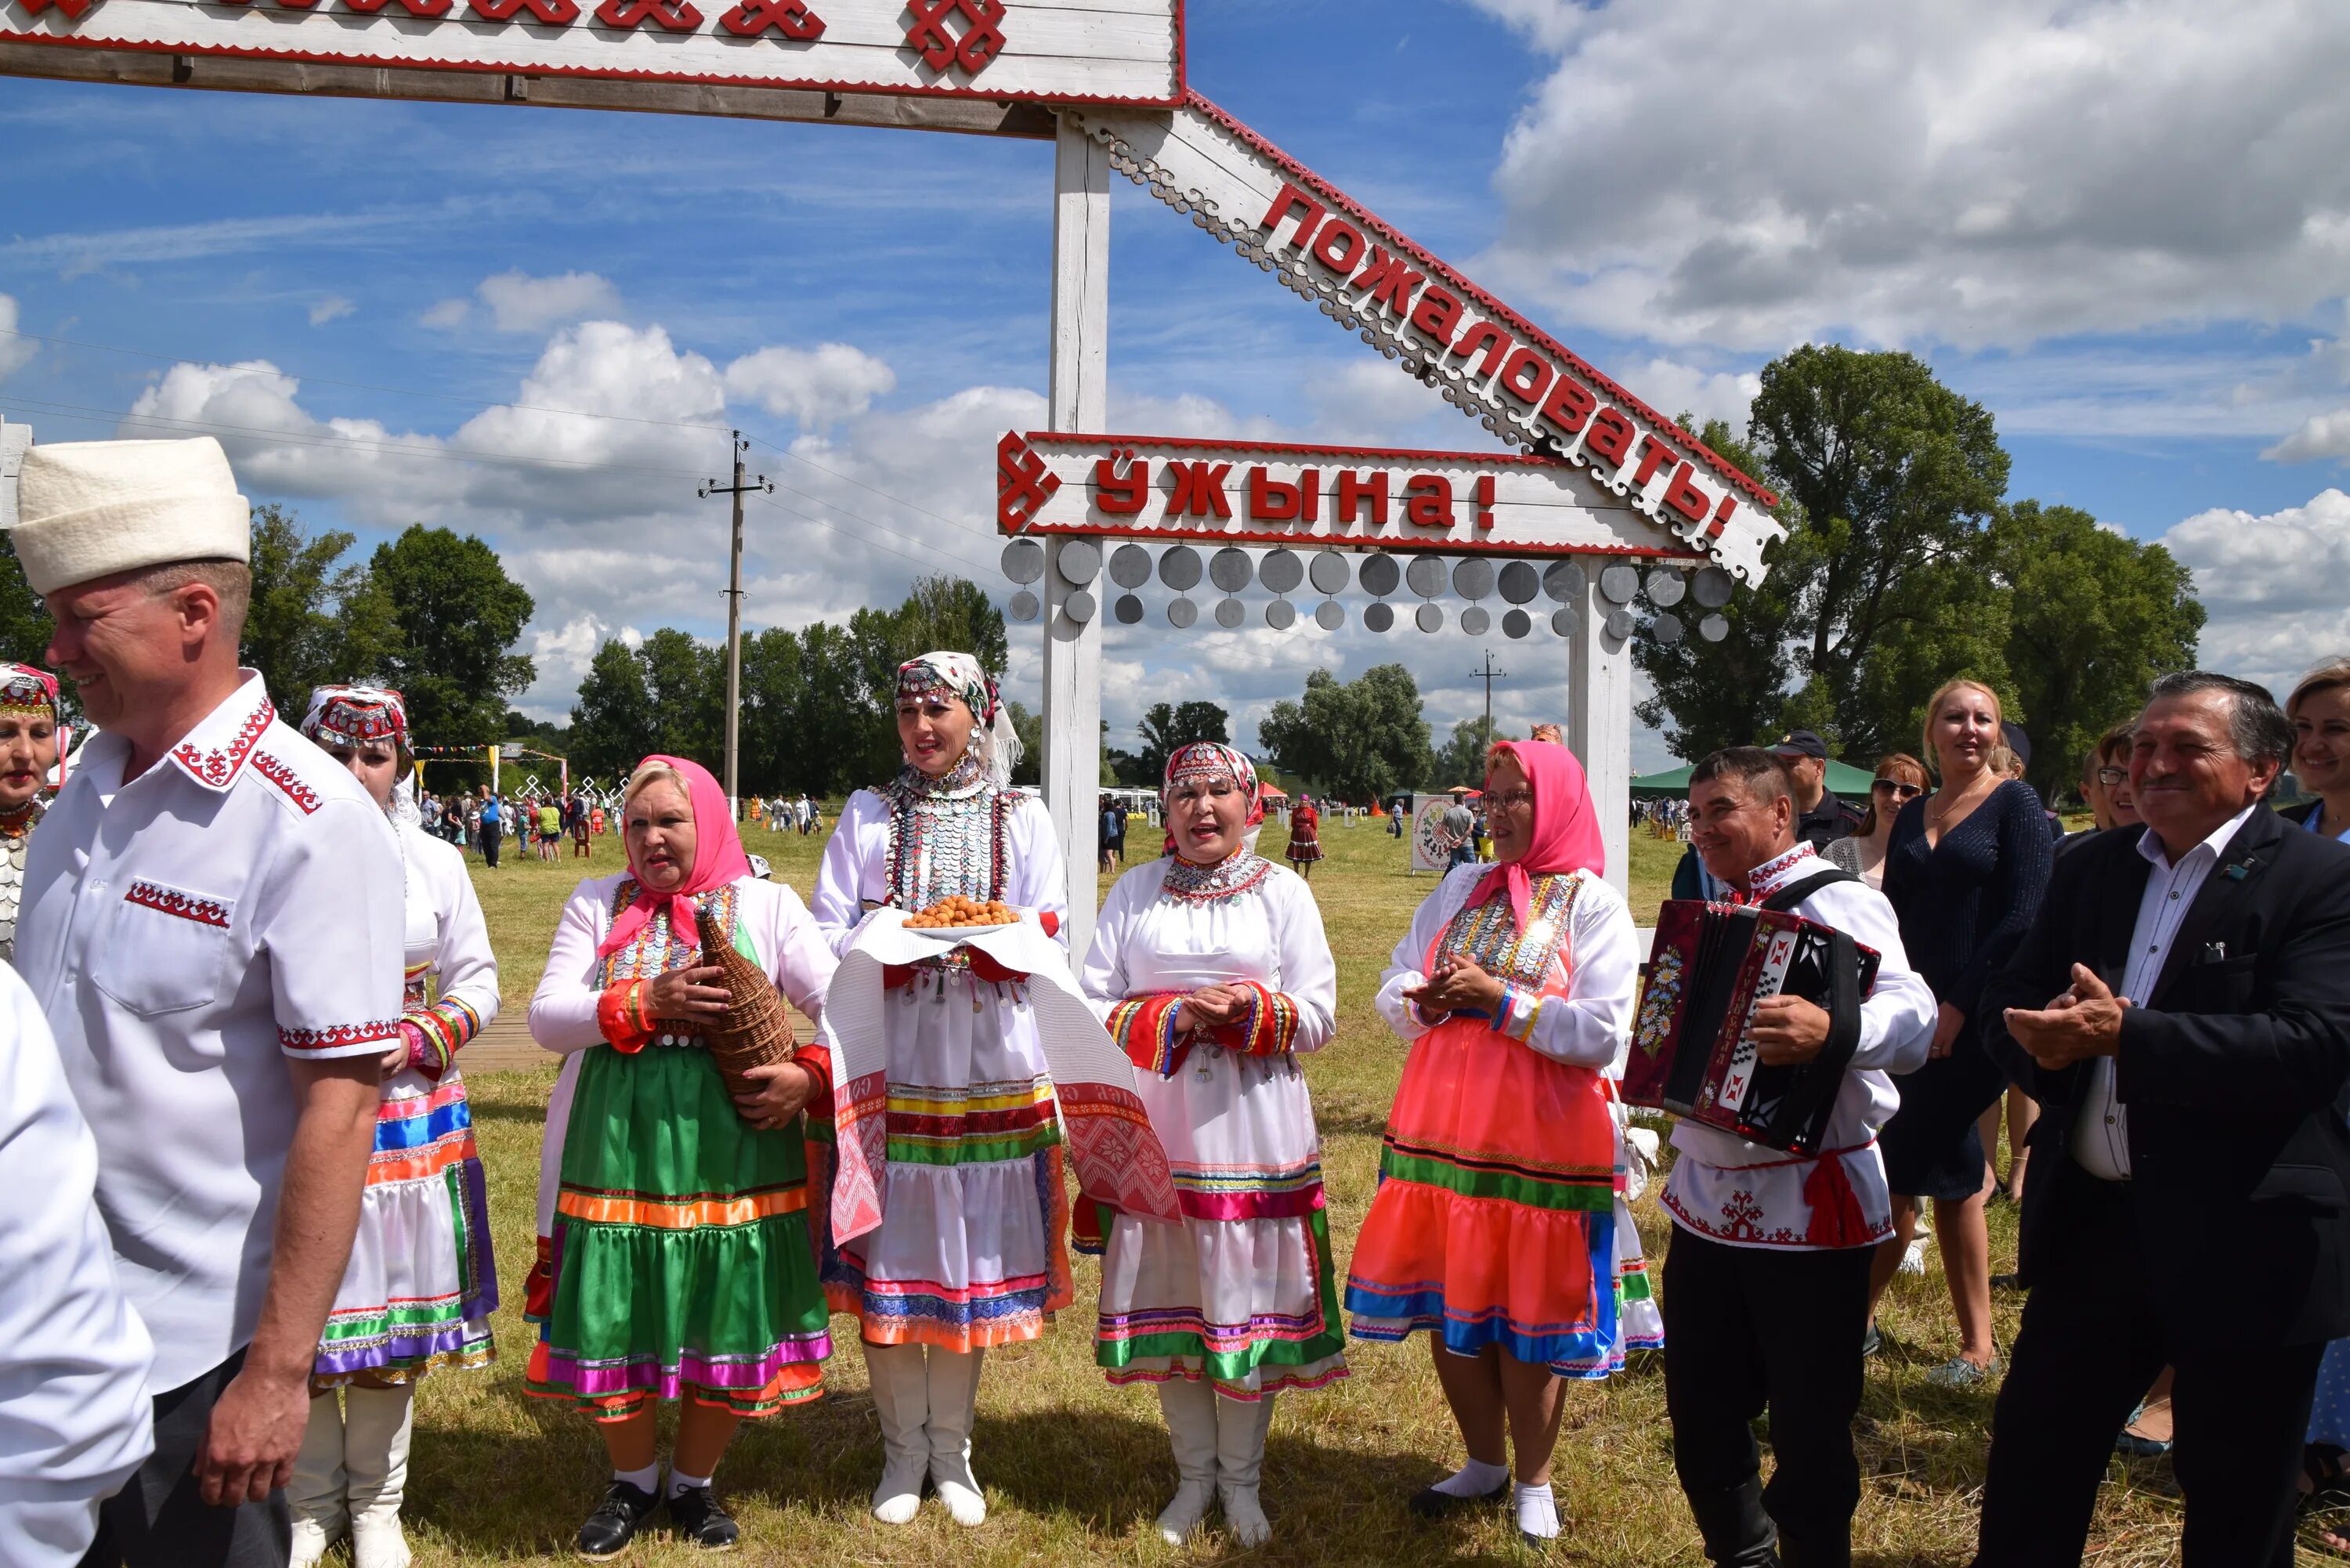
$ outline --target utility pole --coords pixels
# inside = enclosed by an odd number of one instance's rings
[[[714,480],[704,483],[696,493],[702,499],[716,493],[730,493],[733,503],[726,657],[726,706],[723,784],[731,813],[739,813],[739,721],[741,663],[741,577],[743,528],[743,494],[750,492],[772,493],[775,487],[763,474],[745,482],[744,462],[748,444],[738,430],[732,431],[733,484]]]
[[[1493,680],[1507,678],[1507,672],[1493,666],[1492,650],[1486,649],[1483,655],[1483,666],[1481,670],[1471,672],[1471,679],[1482,679],[1485,690],[1484,727],[1482,738],[1485,745],[1490,746],[1493,740],[1493,729],[1492,714],[1492,695]]]

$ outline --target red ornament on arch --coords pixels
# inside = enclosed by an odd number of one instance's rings
[[[97,4],[99,0],[21,0],[27,14],[37,15],[53,5],[68,21],[78,21]]]
[[[909,45],[917,49],[931,68],[943,72],[958,65],[967,76],[975,77],[1002,52],[1006,41],[1001,24],[1005,15],[1004,0],[906,0],[910,21],[904,35]],[[950,19],[960,16],[962,31],[958,37],[950,24]]]
[[[731,35],[754,38],[771,27],[791,41],[808,42],[821,37],[827,26],[821,17],[808,8],[804,0],[743,0],[721,17],[720,26]]]
[[[605,0],[596,12],[597,20],[616,30],[635,30],[650,18],[660,29],[674,33],[689,33],[698,29],[703,20],[702,13],[688,0]]]

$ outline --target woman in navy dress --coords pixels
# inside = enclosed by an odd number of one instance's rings
[[[1908,803],[1896,821],[1884,862],[1883,890],[1898,917],[1904,947],[1940,1005],[1929,1060],[1917,1072],[1897,1077],[1901,1106],[1878,1136],[1893,1200],[1894,1234],[1881,1245],[1872,1275],[1872,1303],[1889,1282],[1915,1231],[1918,1199],[1932,1199],[1934,1229],[1960,1332],[1960,1354],[1929,1376],[1946,1386],[1978,1382],[1994,1369],[1985,1208],[1989,1166],[1976,1123],[2007,1086],[2003,1075],[1981,1043],[1980,998],[1986,978],[2012,953],[2036,914],[2049,878],[2053,852],[2042,804],[2029,784],[2002,778],[1989,763],[2002,742],[2002,709],[1996,693],[1970,680],[1947,682],[1928,704],[1924,742],[1941,775],[1938,791]]]

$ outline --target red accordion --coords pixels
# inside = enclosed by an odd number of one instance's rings
[[[1661,905],[1649,962],[1644,966],[1632,1047],[1621,1087],[1627,1104],[1662,1109],[1755,1143],[1806,1157],[1818,1153],[1846,1066],[1858,1043],[1860,1003],[1873,985],[1880,955],[1830,927],[1769,908],[1673,900]],[[1830,1014],[1830,1039],[1811,1062],[1781,1066],[1762,1065],[1748,1033],[1755,1006],[1763,999],[1784,992],[1812,1002]]]

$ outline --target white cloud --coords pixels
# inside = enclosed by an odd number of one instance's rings
[[[2350,462],[2350,409],[2341,409],[2326,414],[2313,414],[2283,440],[2262,452],[2262,458],[2292,463],[2328,458]]]
[[[2205,667],[2246,676],[2282,691],[2296,675],[2324,656],[2350,650],[2350,494],[2329,487],[2303,504],[2261,515],[2221,508],[2193,515],[2169,529],[2160,542],[2194,574],[2197,593],[2210,614],[2198,660]]]
[[[419,317],[420,324],[430,328],[447,330],[462,326],[470,313],[470,302],[461,297],[452,297],[440,300],[424,311]]]
[[[1645,400],[1669,417],[1689,413],[1694,431],[1711,419],[1720,419],[1742,439],[1746,430],[1751,404],[1761,389],[1758,373],[1711,371],[1659,356],[1620,379],[1638,390]]]
[[[500,332],[535,334],[562,323],[618,313],[621,304],[619,291],[608,280],[595,273],[572,272],[537,278],[515,269],[485,278],[475,292],[491,312],[495,327]]]
[[[351,315],[355,309],[353,302],[343,296],[329,296],[312,303],[307,313],[309,324],[315,327]]]
[[[0,380],[4,380],[33,358],[37,347],[31,339],[17,336],[19,311],[17,301],[9,295],[0,293]]]
[[[773,416],[791,418],[803,428],[823,427],[867,411],[875,399],[895,389],[896,375],[885,362],[847,344],[827,341],[811,351],[780,346],[764,348],[733,360],[725,369],[725,388],[730,397],[754,401]]]
[[[2336,90],[2350,65],[2350,33],[2333,8],[2268,1],[2218,8],[2196,0],[1940,0],[1888,7],[1865,0],[1586,6],[1578,0],[1477,0],[1559,58],[1509,138],[1494,181],[1508,213],[1487,270],[1504,288],[1537,296],[1571,322],[1657,339],[1771,351],[1804,337],[1837,332],[1877,342],[2021,345],[2054,336],[2223,320],[2287,318],[2340,296],[2350,244],[2350,96]]]

